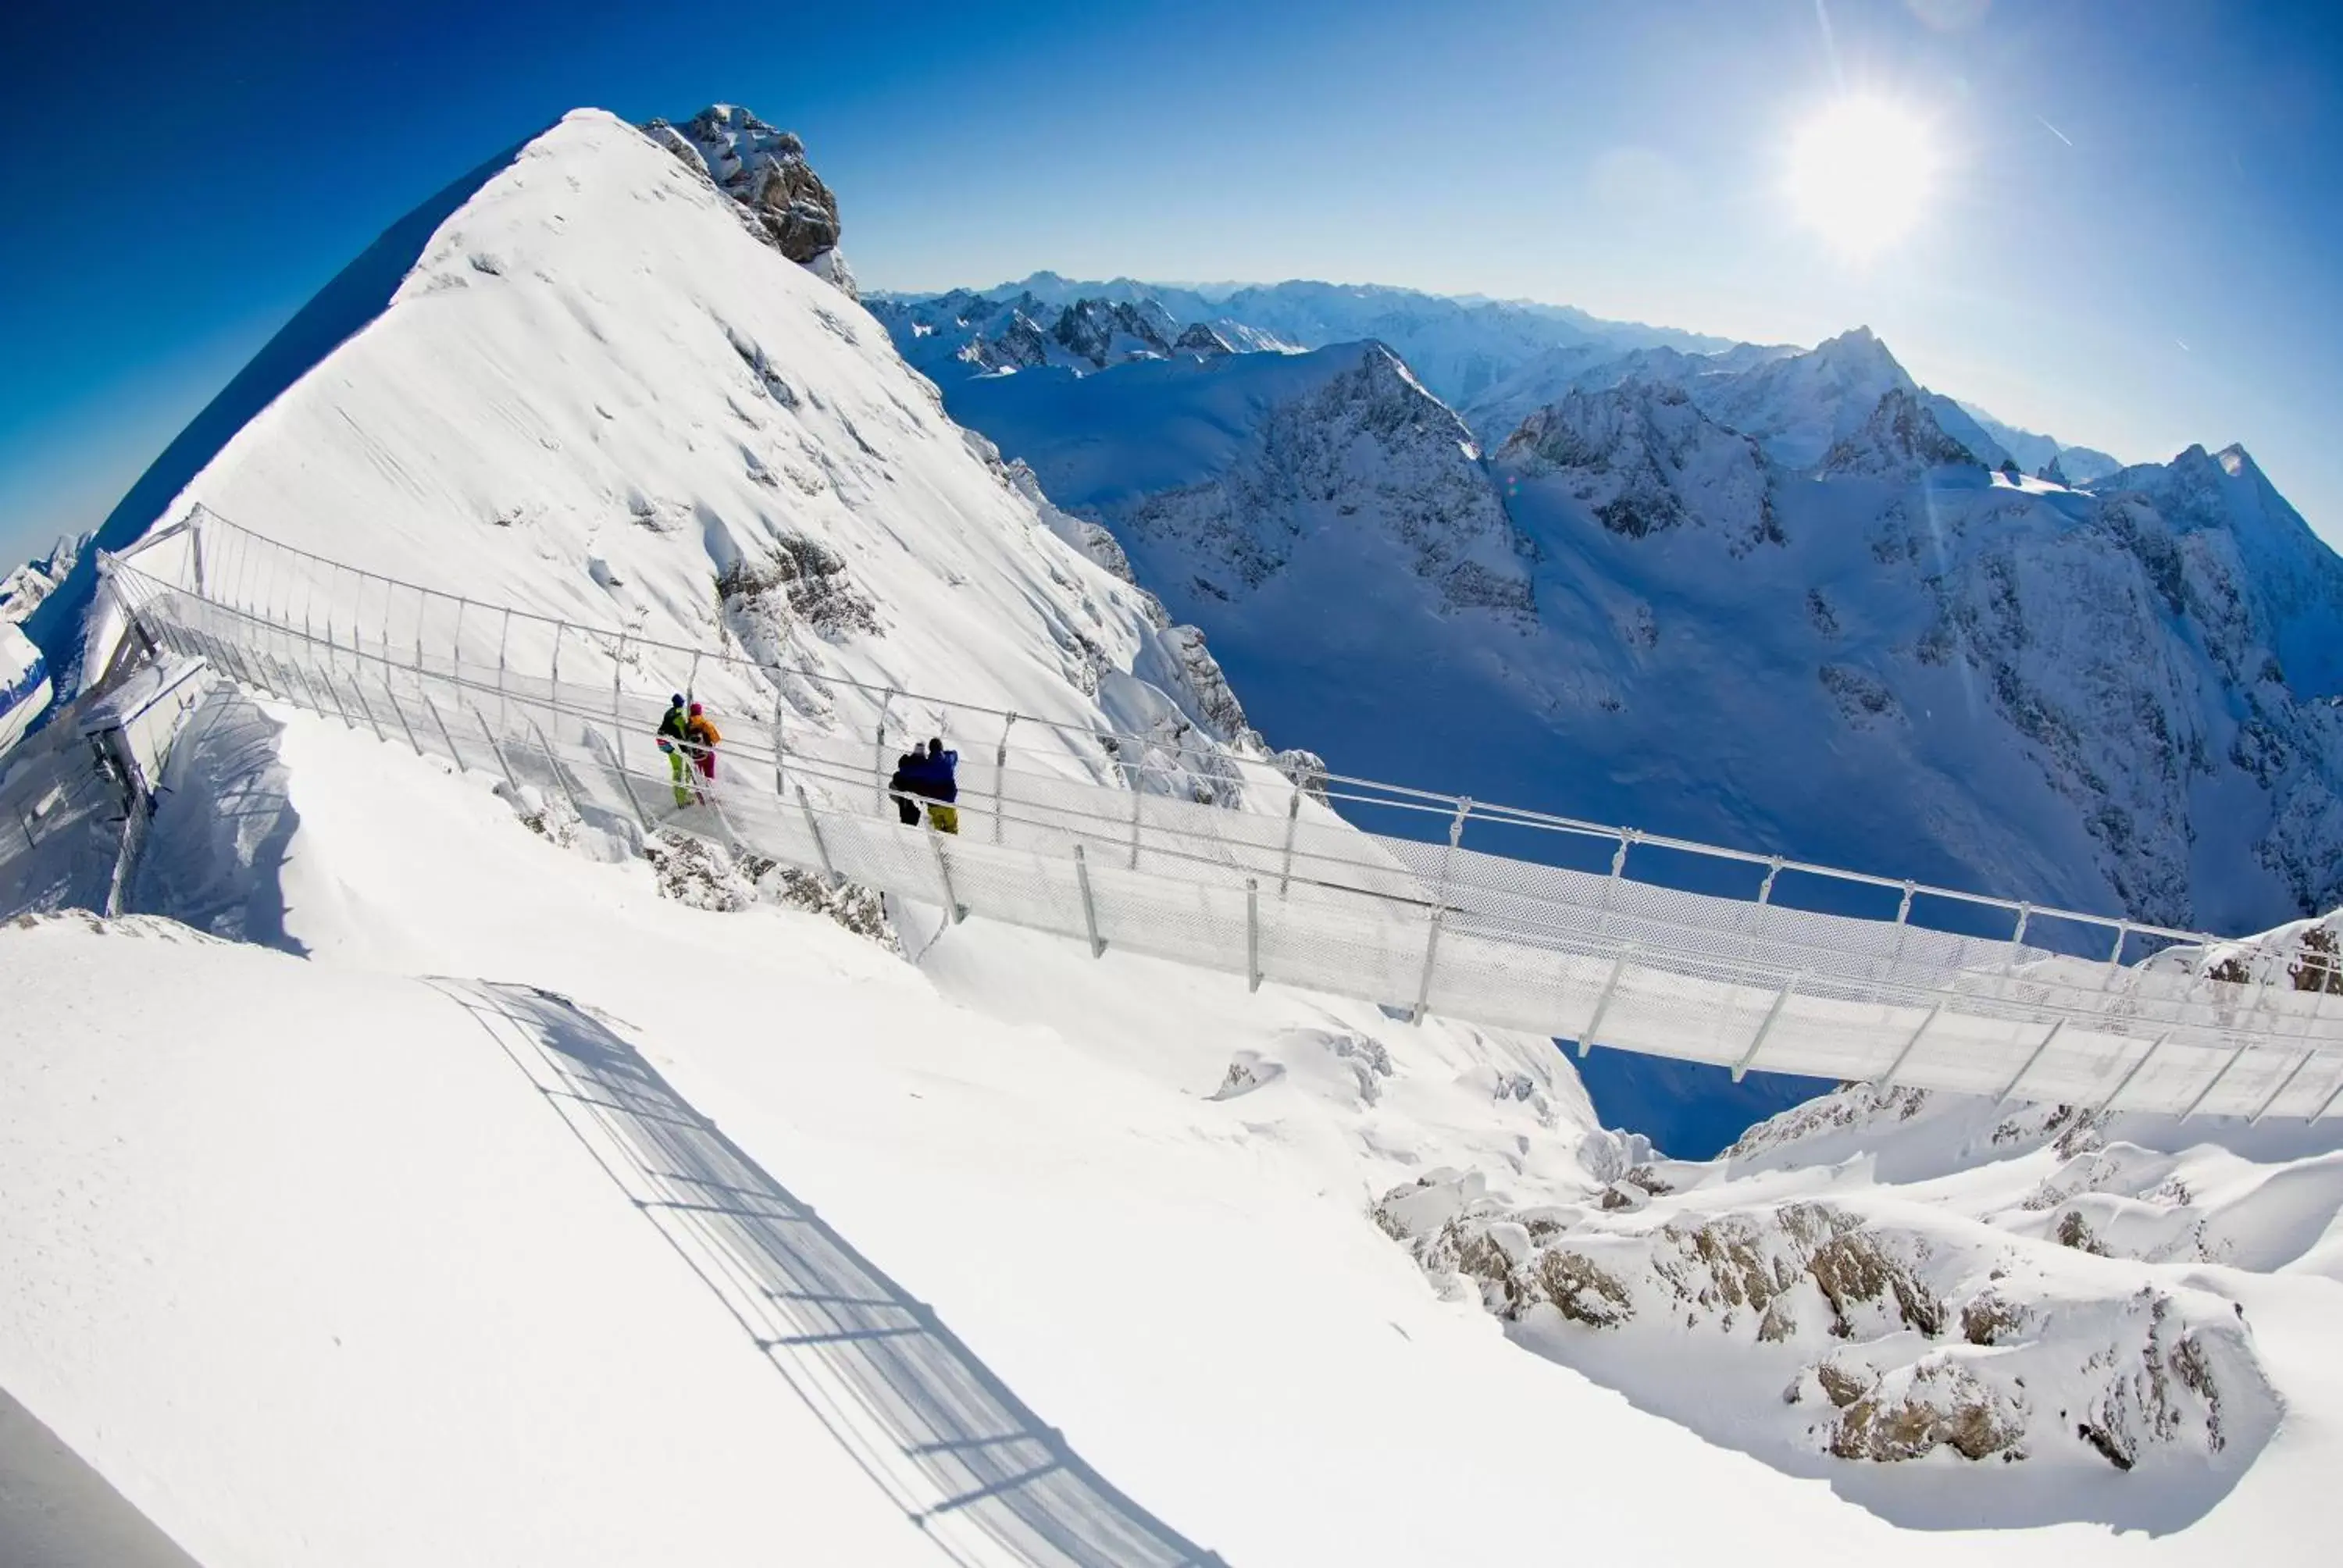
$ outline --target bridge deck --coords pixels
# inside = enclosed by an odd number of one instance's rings
[[[888,693],[875,728],[810,724],[776,699],[771,720],[728,719],[719,787],[681,808],[649,738],[664,699],[626,689],[645,683],[644,646],[610,632],[568,628],[569,671],[601,667],[594,683],[561,680],[562,633],[542,674],[522,672],[506,617],[491,663],[480,638],[492,609],[453,598],[453,629],[430,636],[432,590],[419,588],[412,636],[325,630],[288,594],[236,604],[114,560],[108,579],[147,637],[283,700],[608,814],[702,836],[785,865],[842,877],[900,896],[1126,951],[1594,1046],[1724,1065],[2126,1111],[2317,1119],[2343,1101],[2343,1002],[2266,968],[2257,984],[2209,978],[2203,962],[2123,962],[2126,941],[2187,935],[2105,920],[2105,956],[2076,957],[2028,941],[2026,905],[2008,937],[1961,935],[1913,921],[1909,883],[1892,920],[1792,908],[1770,898],[1784,863],[1735,850],[1701,851],[1765,870],[1760,898],[1737,898],[1640,881],[1627,864],[1638,835],[1391,790],[1381,799],[1454,814],[1445,843],[1363,832],[1337,815],[1348,780],[1286,777],[1265,759],[1144,756],[1146,743],[1028,720],[1033,744],[1011,746],[1015,718],[992,716],[1002,739],[963,761],[957,837],[900,825],[880,771],[910,735],[886,728],[892,703],[934,725],[955,705]],[[1607,872],[1463,849],[1456,834],[1473,815],[1601,836]],[[2091,918],[2043,911],[2037,931]]]

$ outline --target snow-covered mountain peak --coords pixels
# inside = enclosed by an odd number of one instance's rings
[[[719,103],[702,110],[679,129],[664,119],[653,119],[644,127],[647,133],[739,203],[754,219],[759,236],[791,260],[807,266],[851,295],[855,292],[852,275],[837,250],[842,229],[836,196],[807,161],[803,142],[795,133],[775,127],[744,108]]]
[[[1635,538],[1688,525],[1719,528],[1736,553],[1758,543],[1782,540],[1772,506],[1769,464],[1757,442],[1709,418],[1679,385],[1632,379],[1601,391],[1576,391],[1530,416],[1500,449],[1499,464],[1520,479],[1544,478],[1563,487],[1610,532]]]
[[[1167,357],[1172,351],[1171,337],[1178,332],[1178,324],[1153,301],[1140,302],[1082,298],[1067,305],[1051,331],[1051,339],[1070,354],[1099,369],[1133,358]]]
[[[1885,346],[1866,328],[1857,327],[1823,343],[1811,352],[1773,359],[1701,389],[1703,407],[1722,423],[1757,438],[1778,462],[1794,468],[1809,468],[1823,458],[1833,444],[1860,429],[1887,393],[1898,389],[1916,396],[1919,389]]]
[[[1196,322],[1187,327],[1174,342],[1172,347],[1177,352],[1208,357],[1232,353],[1236,350],[1222,335],[1207,323]]]
[[[1945,432],[1936,415],[1922,398],[1902,387],[1894,387],[1885,393],[1862,427],[1835,443],[1817,468],[1825,476],[1907,477],[1934,467],[1981,465],[1978,456]]]
[[[1201,618],[1236,601],[1261,600],[1260,615],[1326,614],[1340,606],[1419,605],[1427,583],[1439,613],[1492,612],[1507,620],[1531,614],[1534,600],[1524,552],[1481,464],[1473,436],[1386,345],[1344,344],[1303,354],[1181,354],[1126,362],[1081,376],[1065,367],[963,382],[955,405],[1013,457],[1027,459],[1053,499],[1080,514],[1113,527],[1146,581],[1160,586],[1176,614]],[[1373,616],[1351,615],[1363,635],[1374,629]]]
[[[85,534],[75,537],[59,538],[45,556],[37,557],[0,575],[0,623],[15,625],[25,621],[64,582],[89,545],[91,536]]]

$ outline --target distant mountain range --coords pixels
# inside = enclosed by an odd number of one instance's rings
[[[1879,338],[1860,327],[1812,348],[1731,344],[1529,307],[1300,283],[1214,294],[1070,285],[1046,275],[1007,289],[873,302],[905,352],[938,380],[951,414],[1029,465],[1051,501],[1103,527],[1174,617],[1201,626],[1255,723],[1280,744],[1310,746],[1342,769],[1963,888],[2185,926],[2254,929],[2343,901],[2343,566],[2237,446],[2138,466],[2009,427],[1914,381]],[[1646,1127],[1675,1148],[1726,1139],[1773,1101],[1743,1090],[1686,1100],[1708,1126]]]

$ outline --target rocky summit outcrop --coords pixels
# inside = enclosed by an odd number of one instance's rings
[[[1224,356],[1234,351],[1229,342],[1211,326],[1202,321],[1188,326],[1173,342],[1172,347],[1176,352],[1204,357]]]
[[[1051,339],[1041,327],[1021,310],[1010,310],[1005,320],[990,333],[971,337],[957,355],[961,361],[989,371],[1035,367],[1049,363]]]
[[[1500,449],[1500,463],[1515,471],[1556,477],[1613,533],[1636,538],[1686,526],[1715,528],[1735,554],[1783,538],[1772,499],[1772,477],[1765,454],[1754,439],[1725,427],[1704,413],[1681,387],[1633,380],[1600,392],[1576,392],[1531,415]]]
[[[1912,390],[1895,386],[1885,393],[1861,427],[1835,442],[1817,467],[1823,476],[1909,477],[1928,468],[1954,465],[1981,467],[1977,455],[1946,433],[1935,413]]]
[[[1373,344],[1320,351],[1326,374],[1313,384],[1281,390],[1262,414],[1254,442],[1229,468],[1211,477],[1131,499],[1108,509],[1139,538],[1175,550],[1208,598],[1255,590],[1287,570],[1307,540],[1341,541],[1345,558],[1370,545],[1395,548],[1407,570],[1431,586],[1443,613],[1479,611],[1526,618],[1535,609],[1523,545],[1514,534],[1462,421],[1426,392],[1389,348]]]
[[[810,268],[852,296],[856,291],[851,272],[837,251],[842,229],[836,196],[807,161],[802,141],[795,133],[773,127],[745,108],[719,104],[705,108],[679,128],[660,118],[647,123],[645,132],[739,202],[754,222],[756,232],[789,259]]]
[[[76,538],[60,538],[46,556],[35,558],[0,576],[0,623],[20,624],[64,582],[90,542],[90,535],[85,534]]]
[[[1885,1220],[1833,1201],[1796,1201],[1725,1210],[1670,1195],[1674,1181],[1703,1184],[1700,1168],[1639,1166],[1579,1202],[1520,1205],[1493,1195],[1480,1176],[1437,1171],[1385,1195],[1373,1215],[1452,1297],[1476,1299],[1533,1347],[1572,1363],[1658,1366],[1690,1356],[1706,1370],[1695,1392],[1663,1382],[1638,1392],[1719,1440],[1764,1452],[1777,1446],[1841,1460],[1890,1464],[1944,1452],[1968,1461],[2093,1462],[2127,1471],[2155,1452],[2214,1463],[2233,1441],[2266,1439],[2278,1408],[2248,1327],[2233,1303],[2206,1289],[2137,1280],[2068,1261],[2075,1246],[2052,1237],[2026,1251],[1978,1222]]]
[[[1176,333],[1178,326],[1154,304],[1086,298],[1074,301],[1063,309],[1051,331],[1051,338],[1069,354],[1098,368],[1135,357],[1167,356],[1172,351],[1169,333]]]

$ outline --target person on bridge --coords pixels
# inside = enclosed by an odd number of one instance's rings
[[[919,778],[930,800],[928,810],[930,823],[942,833],[958,834],[956,766],[958,761],[957,750],[946,750],[940,738],[930,739]]]
[[[658,748],[669,759],[674,799],[679,809],[693,804],[693,793],[686,779],[685,749],[689,741],[687,700],[682,693],[671,695],[670,706],[663,717],[656,732]]]
[[[716,749],[721,739],[720,733],[705,714],[701,704],[693,701],[689,706],[686,725],[687,745],[698,768],[708,782],[712,784],[716,778]]]
[[[915,827],[920,822],[920,808],[919,798],[924,793],[918,778],[924,761],[924,755],[917,750],[900,755],[896,769],[888,781],[887,789],[896,804],[900,824]]]

